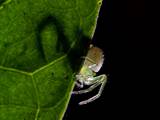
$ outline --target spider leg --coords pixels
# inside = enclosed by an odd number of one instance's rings
[[[91,91],[101,84],[102,84],[101,81],[98,80],[101,80],[101,76],[96,76],[98,77],[93,77],[92,80],[86,80],[85,82],[81,83],[78,82],[80,81],[76,81],[76,86],[79,86],[81,88],[83,88],[84,85],[87,85],[91,87],[81,90],[77,91],[73,91],[72,94],[80,94],[87,93]],[[83,87],[81,87],[81,86],[82,86]]]
[[[81,83],[77,81],[75,83],[78,88],[83,88],[84,85]]]
[[[100,85],[101,83],[102,82],[98,82],[94,84],[93,85],[86,89],[77,91],[73,91],[72,94],[82,94],[90,92]]]
[[[103,91],[107,81],[107,77],[104,73],[104,75],[101,75],[97,77],[101,77],[100,81],[96,81],[99,82],[96,84],[99,84],[100,82],[101,86],[99,90],[98,94],[86,100],[80,102],[79,105],[83,105],[91,102],[97,99],[101,96],[102,92]],[[95,87],[94,86],[94,88],[95,88]]]

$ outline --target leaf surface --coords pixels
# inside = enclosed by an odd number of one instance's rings
[[[87,49],[87,44],[91,39],[93,35],[100,6],[102,1],[98,0],[0,0],[0,120],[61,120],[67,107],[71,92],[74,86],[74,75],[78,70],[80,66],[79,62],[80,56],[84,54]]]

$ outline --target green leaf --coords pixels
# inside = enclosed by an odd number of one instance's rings
[[[74,86],[74,76],[77,72],[80,66],[81,61],[80,56],[84,55],[87,49],[87,46],[91,39],[96,26],[96,22],[100,6],[102,1],[98,0],[0,0],[0,120],[61,120],[66,109],[70,98],[70,94]]]

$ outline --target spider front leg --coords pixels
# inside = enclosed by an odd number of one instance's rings
[[[95,78],[99,78],[100,79],[96,82],[98,83],[94,83],[97,84],[101,83],[101,86],[99,90],[98,94],[92,97],[87,100],[82,101],[78,104],[81,105],[83,105],[91,102],[97,99],[101,96],[102,92],[103,91],[107,81],[107,77],[104,73],[104,75],[101,75]],[[96,84],[95,87],[97,87]],[[92,91],[94,89],[93,87]],[[93,86],[93,85],[92,84],[92,86]]]
[[[73,91],[72,94],[84,94],[84,93],[87,93],[90,92],[96,88],[97,87],[101,84],[102,84],[100,81],[95,81],[96,79],[99,80],[99,79],[97,79],[97,77],[94,77],[94,80],[93,81],[89,81],[87,82],[87,85],[90,85],[90,87],[86,89],[83,90],[79,90],[79,91]],[[77,82],[76,82],[76,86],[77,86]],[[99,76],[98,76],[99,77]],[[79,84],[79,83],[78,83]],[[82,84],[83,85],[83,84]],[[79,85],[78,86],[79,86]]]
[[[92,97],[87,100],[85,100],[79,103],[79,105],[83,105],[91,102],[99,98],[101,95],[107,81],[107,76],[104,74],[105,75],[101,75],[93,78],[95,79],[89,82],[91,83],[88,84],[92,85],[88,88],[83,90],[78,91],[74,91],[73,95],[74,94],[81,94],[85,93],[90,92],[100,85],[101,83],[101,86],[99,90],[98,94]],[[86,82],[88,82],[87,80]]]
[[[83,88],[84,87],[83,83],[82,83],[78,81],[75,82],[75,83],[78,88]]]
[[[75,82],[75,83],[78,88],[83,88],[84,87],[83,82],[82,80],[78,80]],[[78,79],[82,77],[82,75],[78,75],[80,74],[76,75],[76,78]],[[73,94],[73,93],[72,92],[72,94]]]

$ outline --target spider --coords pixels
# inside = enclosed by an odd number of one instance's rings
[[[94,96],[86,100],[79,102],[79,105],[83,105],[91,102],[99,98],[101,95],[107,81],[107,76],[104,74],[97,76],[96,77],[96,73],[100,70],[102,66],[104,61],[104,57],[103,52],[100,48],[96,47],[95,47],[92,45],[91,45],[86,57],[82,57],[85,59],[82,68],[81,67],[80,71],[76,76],[76,86],[80,88],[81,90],[77,91],[73,91],[72,94],[81,94],[90,92],[100,85],[102,85],[101,86],[98,93]],[[89,86],[88,88],[84,89],[82,89],[85,86]]]

